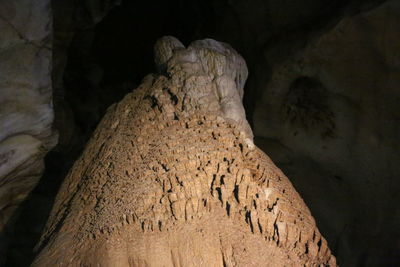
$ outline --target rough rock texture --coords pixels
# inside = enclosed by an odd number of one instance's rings
[[[264,153],[252,144],[251,132],[240,106],[241,90],[248,72],[242,58],[230,46],[208,39],[194,42],[186,50],[178,40],[166,36],[156,44],[156,55],[169,55],[165,57],[155,57],[159,69],[166,66],[166,75],[149,75],[135,91],[129,94],[119,103],[110,107],[79,160],[75,164],[60,190],[39,247],[41,251],[33,266],[88,266],[194,266],[336,266],[335,259],[331,254],[326,242],[320,234],[308,209],[289,181]],[[226,105],[231,106],[231,113],[227,113]]]
[[[51,128],[53,118],[51,80],[51,14],[50,1],[17,0],[15,1],[0,1],[0,137],[0,231],[1,233],[18,206],[25,198],[37,183],[42,174],[44,168],[43,159],[46,153],[55,145],[56,137]],[[4,246],[2,238],[0,244]]]
[[[400,72],[399,19],[400,1],[387,1],[386,3],[367,12],[343,19],[332,29],[322,34],[310,43],[294,57],[272,67],[272,72],[269,82],[259,76],[262,95],[256,105],[253,119],[256,142],[291,177],[298,190],[308,203],[324,234],[331,243],[339,262],[346,262],[346,266],[393,266],[399,263],[400,215],[397,205],[400,201],[398,192],[400,170],[398,165],[400,161],[399,128]],[[266,51],[265,58],[273,56]]]

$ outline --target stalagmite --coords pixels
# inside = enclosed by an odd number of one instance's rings
[[[95,132],[82,155],[76,162],[60,190],[38,248],[40,252],[32,266],[275,266],[336,266],[336,262],[304,202],[284,175],[261,150],[254,146],[252,131],[245,117],[245,112],[241,102],[244,84],[247,77],[247,67],[242,57],[228,45],[209,39],[194,42],[186,48],[175,37],[163,37],[155,44],[155,62],[159,73],[146,76],[141,85],[117,104],[111,106]]]

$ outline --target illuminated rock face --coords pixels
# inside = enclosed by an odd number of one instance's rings
[[[174,37],[163,37],[155,45],[156,65],[164,74],[146,76],[141,85],[116,105],[111,106],[89,142],[83,154],[71,170],[58,195],[40,244],[40,252],[33,266],[75,266],[79,265],[102,266],[303,266],[336,265],[325,240],[320,234],[308,209],[289,181],[264,153],[253,145],[251,130],[246,120],[241,101],[247,70],[244,60],[230,46],[208,39],[192,43],[187,49]]]
[[[0,1],[0,8],[0,147],[0,233],[5,228],[18,206],[30,192],[37,183],[43,172],[44,167],[43,160],[46,153],[55,145],[56,139],[51,128],[53,119],[51,82],[51,16],[50,1],[45,0],[39,1],[20,0],[16,1]]]

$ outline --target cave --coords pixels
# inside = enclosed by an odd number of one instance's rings
[[[232,138],[243,139],[245,143],[232,143],[238,153],[252,150],[254,145],[266,154],[279,169],[272,169],[287,176],[294,189],[286,188],[280,193],[294,206],[299,205],[310,211],[317,228],[302,252],[306,258],[328,247],[339,266],[400,266],[400,198],[398,194],[400,169],[400,110],[398,106],[400,99],[400,52],[398,30],[400,23],[400,3],[396,0],[318,0],[296,1],[261,0],[251,1],[221,0],[166,1],[88,0],[83,1],[19,0],[15,1],[0,1],[0,58],[0,266],[31,266],[39,256],[39,266],[47,266],[39,253],[54,243],[61,225],[52,226],[57,208],[64,209],[59,199],[68,198],[66,185],[73,177],[82,162],[98,160],[87,151],[103,151],[97,138],[111,139],[123,130],[127,140],[147,127],[146,114],[139,124],[117,126],[126,120],[122,108],[133,109],[127,98],[138,106],[166,113],[171,102],[177,111],[171,113],[170,122],[183,125],[181,131],[192,138],[194,144],[186,150],[203,151],[191,129],[201,132],[218,125],[220,132],[212,130],[212,142],[219,141],[227,146],[229,123],[238,125],[239,133],[232,134]],[[210,193],[216,200],[202,199],[198,205],[211,210],[211,202],[220,203],[228,218],[240,214],[244,225],[250,225],[242,244],[252,244],[255,233],[282,248],[282,226],[276,223],[266,230],[261,222],[257,224],[248,206],[260,209],[260,193],[255,193],[253,202],[241,209],[244,198],[239,183],[232,186],[231,200],[225,195],[232,169],[239,160],[222,153],[218,167],[227,165],[227,173],[210,175]],[[195,126],[183,118],[187,112],[176,107],[191,108],[179,95],[175,82],[181,69],[194,75],[193,80],[215,87],[221,103],[227,91],[220,92],[226,84],[236,87],[234,103],[221,104],[222,119],[208,117],[196,118]],[[133,220],[143,232],[160,232],[175,228],[159,218],[152,225],[134,216]],[[223,72],[229,72],[234,64],[240,64],[231,74],[216,75],[211,69],[200,75],[185,64],[208,64],[223,64]],[[250,266],[249,262],[232,261],[234,253],[222,251],[222,261],[214,266]],[[170,200],[171,218],[190,221],[198,215],[180,215],[176,202]],[[158,93],[135,100],[144,88],[155,88],[158,83],[164,88]],[[163,130],[174,125],[159,123],[164,126],[148,130],[155,132],[144,139],[162,135]],[[117,263],[123,266],[159,266],[129,258],[129,264]],[[192,182],[189,178],[175,176],[175,183],[183,188]],[[205,165],[196,165],[194,180],[215,158],[209,157]],[[262,266],[287,266],[277,251],[275,265],[272,261]],[[285,200],[278,196],[266,209],[271,212]],[[151,166],[155,172],[171,172],[171,165]],[[186,259],[171,255],[172,266],[181,266]],[[214,258],[213,246],[204,246],[204,253]],[[148,82],[150,72],[165,78]],[[188,75],[182,86],[196,87]],[[97,173],[79,174],[81,181]],[[219,59],[222,52],[223,62],[208,58],[208,53]],[[129,177],[139,170],[135,169],[123,172]],[[248,248],[247,256],[262,250]],[[168,52],[174,61],[162,61]],[[174,194],[172,186],[164,191],[170,196]],[[108,137],[102,132],[101,127],[111,130]],[[100,240],[104,228],[92,238]],[[103,261],[104,266],[118,266],[112,262]],[[119,166],[118,152],[112,165]],[[125,216],[123,225],[133,223]],[[261,167],[256,164],[254,178]],[[212,229],[204,229],[204,233],[214,233]],[[192,240],[200,240],[197,231]],[[330,266],[327,262],[321,260],[321,266]],[[185,140],[173,144],[178,148]],[[316,262],[305,261],[308,267]],[[266,197],[272,193],[263,189]],[[241,57],[247,66],[244,71]],[[204,215],[211,222],[215,218]],[[196,93],[187,95],[196,99]],[[139,146],[139,152],[148,148]],[[220,221],[229,224],[225,217]],[[45,234],[53,226],[52,233]]]

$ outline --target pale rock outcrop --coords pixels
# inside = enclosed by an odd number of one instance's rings
[[[44,167],[43,159],[45,155],[55,144],[57,139],[52,129],[53,114],[52,103],[51,70],[51,39],[52,21],[50,1],[18,0],[14,1],[0,1],[0,137],[0,233],[9,221],[15,210],[35,186],[43,173]]]
[[[245,111],[242,102],[244,91],[244,84],[248,76],[248,72],[246,64],[243,58],[227,44],[210,39],[200,40],[191,43],[187,50],[175,37],[167,36],[158,40],[155,46],[155,62],[158,69],[162,70],[164,66],[168,66],[166,70],[169,74],[179,73],[183,70],[188,78],[194,81],[185,86],[192,99],[198,99],[203,104],[210,105],[209,110],[212,111],[215,109],[216,113],[220,113],[224,118],[238,125],[241,131],[246,138],[246,143],[253,148],[253,135],[250,127],[246,119]],[[202,90],[191,90],[193,83],[201,75],[203,80],[206,76],[208,80],[212,79],[215,88],[210,95],[204,95]],[[181,79],[180,75],[176,75],[177,79]],[[190,78],[191,75],[197,78]]]
[[[32,266],[336,266],[335,259],[331,254],[326,242],[317,229],[314,220],[305,204],[284,175],[261,150],[251,144],[251,131],[244,117],[244,110],[238,107],[247,70],[243,60],[230,46],[210,40],[197,41],[185,49],[179,41],[172,37],[164,37],[155,46],[156,61],[159,69],[164,69],[166,73],[146,76],[141,85],[116,105],[111,106],[99,125],[81,157],[77,160],[62,186],[56,200],[44,233],[38,247],[40,252]],[[238,113],[232,117],[227,111],[226,105],[231,105],[231,113]]]

